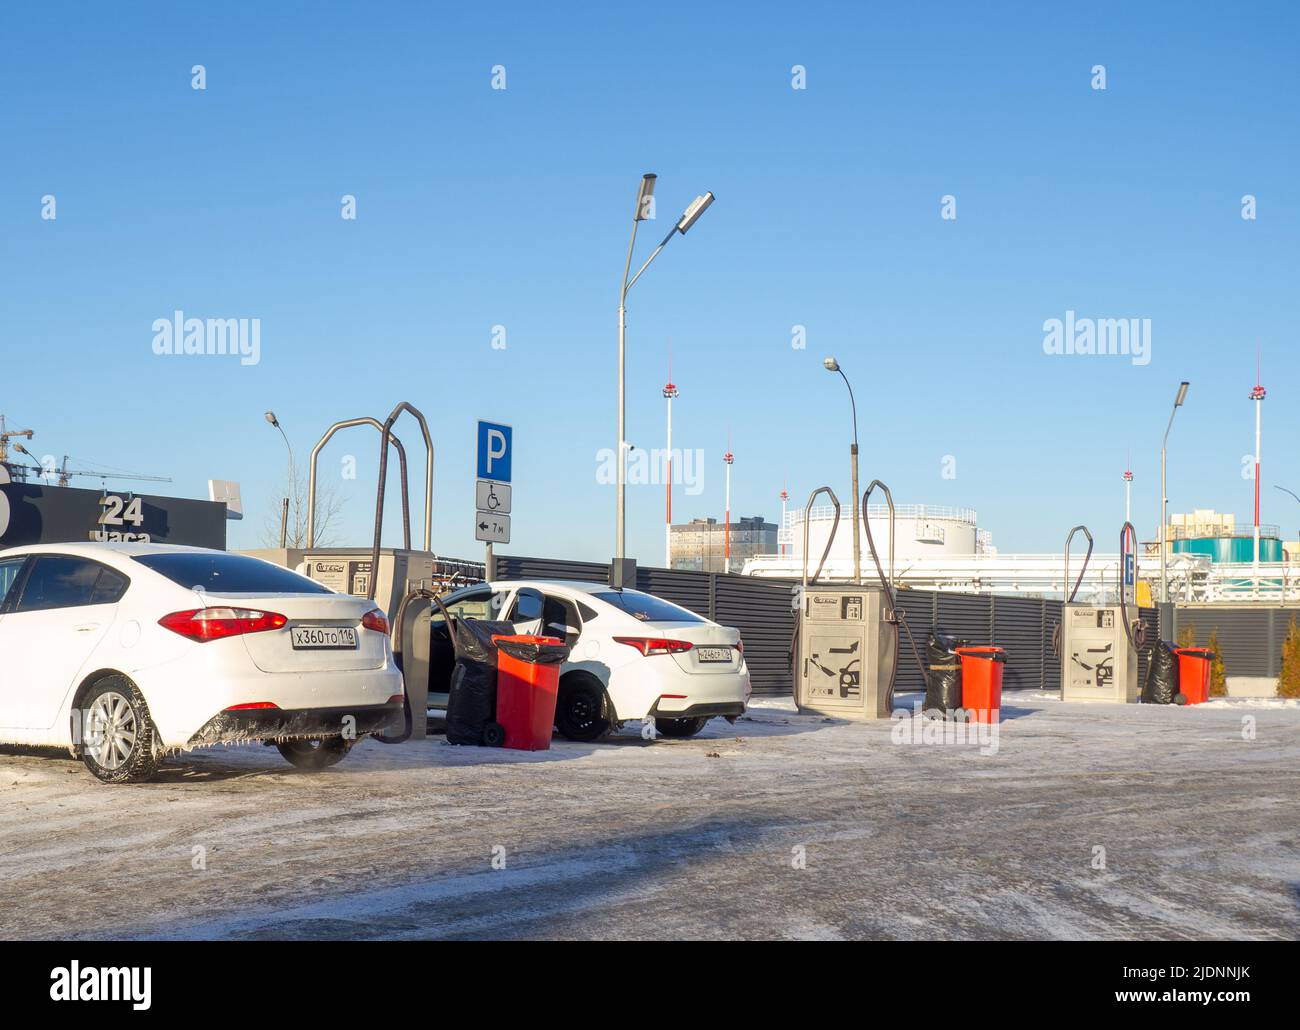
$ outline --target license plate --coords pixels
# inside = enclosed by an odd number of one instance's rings
[[[294,650],[355,650],[357,646],[357,633],[354,627],[308,626],[300,626],[291,628],[291,642]]]
[[[730,662],[732,659],[732,652],[731,648],[721,647],[696,647],[698,659],[701,663],[716,662]]]

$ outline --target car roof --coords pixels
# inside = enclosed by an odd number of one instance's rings
[[[591,581],[522,579],[520,580],[493,580],[486,584],[493,590],[528,587],[562,592],[587,593],[605,592],[612,589],[608,584]]]
[[[229,552],[194,546],[175,545],[145,542],[101,541],[81,541],[75,542],[23,545],[0,550],[0,558],[30,554],[63,554],[102,560],[107,555],[130,557],[145,555],[169,553],[214,553],[225,554]]]

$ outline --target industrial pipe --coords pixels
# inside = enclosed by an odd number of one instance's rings
[[[432,492],[433,486],[434,451],[427,422],[422,413],[408,402],[402,401],[397,404],[381,428],[381,444],[370,580],[367,595],[368,600],[374,600],[377,586],[380,547],[382,531],[388,450],[387,442],[393,424],[404,409],[412,414],[419,423],[426,446],[426,502],[424,551],[431,551]]]

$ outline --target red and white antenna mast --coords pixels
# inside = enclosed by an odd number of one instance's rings
[[[1257,348],[1257,381],[1249,396],[1255,403],[1255,454],[1254,477],[1254,515],[1253,538],[1253,571],[1256,577],[1255,583],[1258,587],[1258,568],[1260,556],[1260,484],[1261,462],[1261,425],[1262,403],[1266,395],[1266,390],[1260,383],[1260,356]]]
[[[730,572],[730,507],[731,485],[731,468],[734,461],[734,456],[730,449],[730,431],[728,437],[728,449],[724,454],[723,458],[726,468],[724,539],[724,572]]]
[[[666,400],[667,410],[666,459],[665,463],[666,479],[666,527],[665,550],[665,568],[672,568],[671,535],[672,503],[671,504],[673,455],[672,444],[672,403],[680,391],[672,381],[671,364],[671,344],[669,344],[668,365],[668,380],[663,388],[662,394]]]
[[[1131,470],[1131,452],[1126,450],[1126,469],[1122,477],[1125,484],[1125,522],[1131,522],[1131,488],[1133,480],[1133,474]]]

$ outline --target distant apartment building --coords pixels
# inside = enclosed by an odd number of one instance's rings
[[[716,518],[704,518],[672,525],[670,553],[672,568],[679,569],[712,572],[724,572],[726,526]],[[747,558],[762,554],[777,553],[777,525],[765,521],[761,515],[734,520],[730,526],[731,571],[739,574]]]

